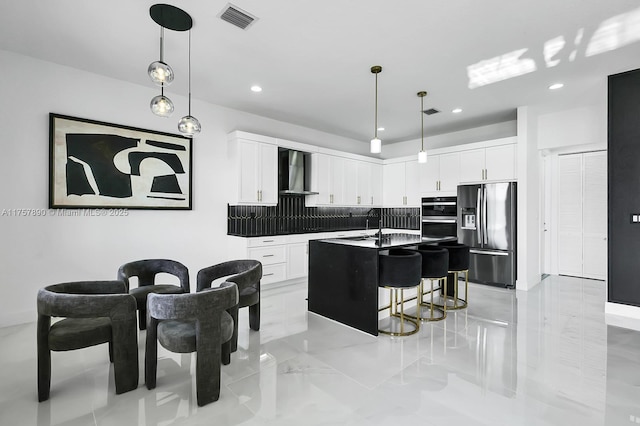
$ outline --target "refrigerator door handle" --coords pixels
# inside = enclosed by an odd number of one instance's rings
[[[481,201],[482,189],[480,186],[477,190],[476,213],[477,216],[476,221],[477,241],[482,244],[482,234],[481,230],[482,226],[481,217]]]
[[[487,191],[486,186],[483,186],[483,208],[482,217],[483,225],[482,223],[483,229],[483,244],[488,244],[487,220]]]
[[[509,252],[490,250],[483,250],[471,249],[468,251],[472,254],[488,255],[503,256],[509,256]]]

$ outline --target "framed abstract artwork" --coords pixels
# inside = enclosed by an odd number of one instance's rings
[[[50,113],[50,177],[49,208],[120,208],[143,209],[192,209],[192,139],[183,136]]]

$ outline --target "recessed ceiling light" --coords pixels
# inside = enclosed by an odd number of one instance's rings
[[[556,90],[561,88],[565,85],[562,83],[555,83],[547,87],[551,90]]]
[[[378,127],[377,130],[379,131],[383,131],[386,129],[383,127]]]
[[[452,113],[461,113],[462,111],[462,109],[460,108],[456,108],[452,110]]]
[[[257,93],[262,91],[262,88],[259,86],[255,85],[251,87],[251,91],[255,92]]]

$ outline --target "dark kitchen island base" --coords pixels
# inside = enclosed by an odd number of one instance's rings
[[[456,237],[422,237],[418,235],[398,233],[382,234],[382,238],[356,237],[310,241],[309,248],[308,310],[373,335],[378,336],[379,282],[379,251],[399,247],[414,247],[420,244],[434,244],[444,241],[455,241]]]
[[[373,335],[378,335],[378,250],[347,245],[341,245],[319,240],[310,242],[309,253],[309,267],[308,306],[309,311],[319,314]]]

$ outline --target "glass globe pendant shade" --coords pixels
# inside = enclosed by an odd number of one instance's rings
[[[381,153],[381,140],[376,137],[377,138],[372,139],[370,143],[370,152],[373,153]]]
[[[190,115],[188,115],[181,118],[178,123],[178,130],[182,133],[191,136],[200,133],[201,129],[201,125],[199,121],[194,117]]]
[[[421,163],[427,163],[427,152],[423,150],[420,150],[418,154],[418,162]]]
[[[174,72],[171,67],[167,64],[161,61],[155,61],[149,65],[148,70],[148,74],[150,78],[156,85],[163,86],[167,86],[171,84],[174,79]]]
[[[163,117],[169,117],[173,113],[174,109],[174,105],[170,99],[163,95],[158,95],[153,98],[150,103],[150,107],[152,112],[156,115]]]

